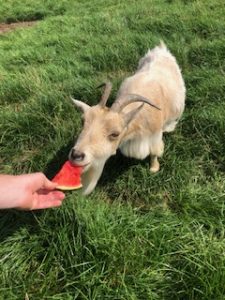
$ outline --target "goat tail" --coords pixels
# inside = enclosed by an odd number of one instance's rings
[[[160,40],[159,46],[158,47],[163,49],[167,49],[167,47],[163,40]]]
[[[140,59],[137,70],[149,69],[151,62],[156,59],[159,55],[167,53],[169,53],[166,44],[162,41],[164,40],[160,40],[160,44],[154,48],[153,49],[149,49],[145,56]]]

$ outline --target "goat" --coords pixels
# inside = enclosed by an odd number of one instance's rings
[[[110,156],[116,154],[118,147],[125,156],[141,159],[145,159],[150,154],[150,172],[158,172],[160,165],[157,159],[162,156],[164,149],[163,136],[163,132],[169,132],[173,131],[184,110],[185,102],[185,85],[178,65],[175,58],[167,48],[165,44],[161,41],[160,45],[149,51],[144,57],[140,59],[138,67],[134,75],[125,79],[121,85],[115,101],[110,108],[105,105],[112,89],[111,82],[104,83],[105,88],[100,101],[98,105],[92,106],[78,100],[72,99],[75,105],[83,111],[84,119],[84,124],[83,129],[69,155],[69,158],[72,163],[83,167],[82,181],[83,183],[83,193],[88,194],[92,192],[96,185],[102,173],[105,163]]]

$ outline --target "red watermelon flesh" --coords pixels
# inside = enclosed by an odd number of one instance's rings
[[[60,170],[52,180],[52,182],[54,182],[58,184],[56,188],[62,190],[72,190],[77,189],[82,187],[81,181],[81,177],[82,167],[72,165],[70,161],[66,161]]]

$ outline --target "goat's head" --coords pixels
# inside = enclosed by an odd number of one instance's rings
[[[72,99],[75,105],[82,110],[84,123],[82,131],[79,136],[76,143],[70,152],[69,158],[72,163],[76,165],[83,166],[85,172],[93,167],[98,167],[98,163],[103,166],[108,158],[115,153],[123,137],[127,127],[130,122],[140,110],[144,103],[154,106],[149,100],[141,96],[135,95],[128,95],[126,99],[118,98],[110,108],[106,107],[106,103],[110,94],[112,87],[110,82],[102,84],[105,88],[100,101],[99,104],[92,107],[81,101]],[[143,103],[136,108],[126,113],[122,112],[123,108],[129,104],[138,101]]]

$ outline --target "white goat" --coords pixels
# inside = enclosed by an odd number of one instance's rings
[[[82,177],[84,195],[92,192],[96,185],[100,177],[106,161],[110,156],[115,154],[118,148],[126,156],[144,160],[149,154],[151,158],[150,169],[151,172],[157,172],[160,166],[158,161],[158,157],[162,156],[164,148],[163,138],[163,132],[169,132],[173,131],[184,110],[185,100],[185,85],[178,65],[175,58],[161,41],[161,44],[148,52],[139,62],[138,68],[134,75],[124,80],[120,88],[116,99],[111,108],[106,107],[106,102],[108,98],[112,87],[110,83],[105,83],[105,89],[99,104],[91,107],[87,104],[78,100],[73,100],[76,106],[80,108],[84,114],[84,127],[75,145],[71,150],[69,157],[73,164],[82,166],[84,167]],[[138,102],[142,102],[141,106]]]

